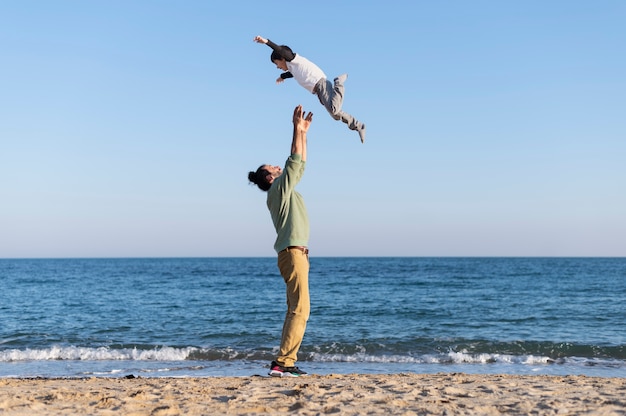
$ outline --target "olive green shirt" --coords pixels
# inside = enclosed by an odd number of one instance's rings
[[[267,203],[277,235],[274,247],[277,253],[291,246],[308,246],[309,234],[309,221],[303,197],[294,189],[304,174],[305,163],[299,154],[292,154],[287,160],[282,174],[274,180],[267,194]]]

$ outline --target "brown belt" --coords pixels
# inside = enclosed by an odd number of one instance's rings
[[[307,247],[303,246],[288,246],[286,250],[294,249],[302,251],[305,255],[307,255],[309,254],[309,250]]]

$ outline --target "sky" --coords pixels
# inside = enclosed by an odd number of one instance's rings
[[[274,231],[263,192],[247,181],[247,173],[264,163],[284,165],[290,151],[293,109],[299,104],[315,114],[308,135],[307,168],[297,189],[305,198],[311,223],[310,256],[626,256],[626,2],[563,0],[495,1],[334,1],[302,2],[114,0],[6,1],[0,3],[0,258],[133,257],[230,257],[273,256]],[[348,72],[343,109],[367,124],[365,145],[346,125],[332,119],[315,97],[292,80],[276,85],[280,72],[270,61],[271,48],[252,42],[257,34],[284,45],[319,65],[330,78]]]

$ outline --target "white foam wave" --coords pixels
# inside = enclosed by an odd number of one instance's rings
[[[533,365],[553,363],[555,361],[548,357],[544,357],[528,355],[520,356],[497,354],[471,354],[460,352],[448,352],[450,353],[438,355],[426,354],[418,356],[400,355],[369,355],[364,353],[344,354],[334,354],[312,353],[310,357],[313,361],[330,362],[349,362],[396,363],[419,364],[487,364],[492,363]]]
[[[94,348],[70,346],[54,346],[44,349],[14,349],[0,351],[0,362],[39,361],[67,360],[82,361],[175,361],[217,359],[228,361],[247,359],[270,359],[272,355],[250,353],[242,354],[230,349],[202,349],[194,347],[175,348],[166,346],[149,349],[126,348],[114,349],[107,347]],[[404,355],[400,354],[380,355],[367,354],[364,350],[349,354],[313,352],[305,355],[307,360],[322,362],[351,363],[394,363],[417,364],[506,364],[539,365],[569,362],[575,358],[555,360],[544,356],[522,355],[513,355],[490,353],[474,354],[452,351],[442,354]],[[581,359],[584,363],[588,363],[589,359]]]
[[[517,364],[525,364],[529,365],[542,364],[548,364],[554,361],[548,357],[535,356],[531,355],[519,355],[521,356],[512,355],[487,353],[479,354],[472,354],[461,352],[449,352],[448,356],[451,362],[457,364],[474,363],[483,364],[494,363]]]
[[[62,360],[78,360],[89,361],[112,360],[128,360],[145,361],[149,360],[162,361],[183,361],[198,348],[191,347],[181,348],[164,347],[147,350],[140,350],[136,348],[120,349],[111,349],[107,347],[91,348],[86,347],[64,346],[54,346],[46,349],[27,349],[21,350],[15,349],[0,351],[0,362],[27,361]]]

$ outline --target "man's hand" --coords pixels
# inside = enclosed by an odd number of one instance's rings
[[[294,110],[293,119],[294,129],[303,132],[307,132],[309,128],[312,121],[313,113],[309,112],[305,118],[305,112],[299,104]]]
[[[267,44],[268,40],[260,36],[256,36],[254,39],[254,41],[258,43]]]
[[[294,127],[293,132],[293,136],[291,150],[291,154],[297,154],[301,155],[301,160],[306,163],[307,151],[307,132],[310,126],[313,115],[310,111],[306,117],[301,105],[298,105],[295,109],[293,115],[293,123]]]

